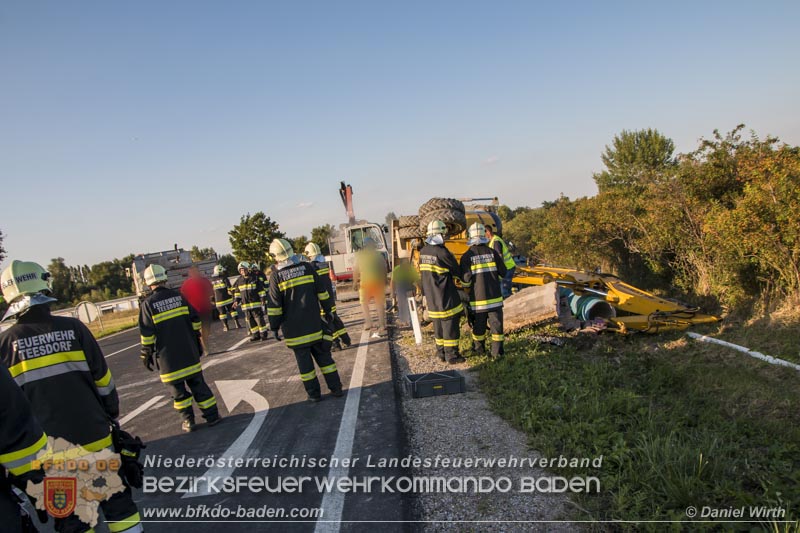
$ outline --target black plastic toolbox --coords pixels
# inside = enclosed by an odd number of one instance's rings
[[[413,398],[419,398],[443,395],[457,394],[465,392],[465,381],[463,376],[457,371],[453,370],[419,374],[410,374],[405,376],[405,386]]]

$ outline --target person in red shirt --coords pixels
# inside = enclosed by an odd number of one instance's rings
[[[182,285],[180,291],[183,296],[197,313],[201,321],[201,339],[204,351],[208,356],[210,352],[208,343],[209,341],[212,318],[212,309],[213,287],[211,283],[200,271],[197,267],[190,267],[188,273],[188,278]]]

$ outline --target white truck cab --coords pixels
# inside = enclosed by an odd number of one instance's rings
[[[330,255],[325,258],[330,262],[333,269],[336,281],[348,281],[352,279],[355,262],[355,253],[362,249],[364,239],[371,238],[377,245],[377,249],[388,258],[389,250],[384,226],[374,223],[363,222],[354,224],[342,224],[329,240]]]

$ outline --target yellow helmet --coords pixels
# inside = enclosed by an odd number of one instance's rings
[[[280,262],[285,261],[294,255],[294,252],[291,244],[286,239],[278,238],[272,241],[269,249],[269,253],[275,260]]]
[[[485,233],[486,229],[484,225],[479,222],[475,222],[469,227],[468,232],[468,239],[471,239],[485,237]]]
[[[50,303],[57,300],[51,296],[51,286],[50,275],[39,263],[14,260],[0,275],[0,285],[3,297],[9,306],[2,320],[10,318],[21,314],[33,306]]]
[[[143,277],[146,284],[151,286],[156,284],[165,283],[168,279],[166,271],[163,266],[156,264],[152,264],[145,269]]]
[[[49,293],[52,289],[50,275],[39,263],[14,260],[9,267],[5,269],[0,277],[0,281],[3,297],[7,303],[11,304],[22,296],[37,294],[43,292]]]
[[[446,226],[441,220],[435,220],[430,222],[427,226],[427,236],[438,235],[444,235],[447,230]]]
[[[318,256],[322,254],[321,248],[317,244],[313,242],[309,242],[306,246],[304,252],[307,258],[312,260]]]

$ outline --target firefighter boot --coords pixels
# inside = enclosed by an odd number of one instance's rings
[[[261,335],[258,331],[254,331],[250,338],[250,342],[255,342],[261,340]]]
[[[223,321],[223,330],[224,332],[228,332],[229,330],[228,323],[227,319]]]
[[[236,329],[241,329],[242,326],[241,325],[239,321],[238,317],[236,317],[234,318]]]
[[[196,425],[193,417],[192,418],[188,418],[183,421],[182,426],[182,431],[186,432],[190,432],[194,431]]]

